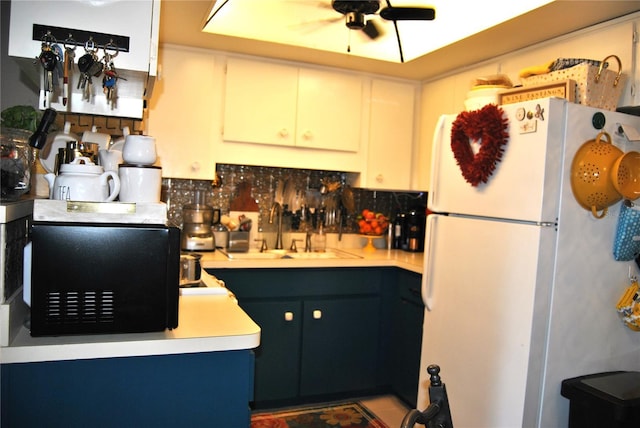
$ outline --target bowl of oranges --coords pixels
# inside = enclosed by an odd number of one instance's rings
[[[368,236],[381,236],[385,234],[389,226],[389,219],[384,214],[375,212],[365,208],[357,218],[357,222],[360,234]]]

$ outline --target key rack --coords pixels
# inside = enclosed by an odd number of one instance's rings
[[[92,40],[96,48],[102,49],[108,44],[113,49],[123,52],[129,52],[130,44],[130,38],[125,36],[87,31],[76,29],[37,24],[33,24],[32,37],[33,41],[47,41],[46,38],[51,37],[56,40],[47,40],[56,43],[62,43],[73,44],[79,46],[84,46],[87,41]]]

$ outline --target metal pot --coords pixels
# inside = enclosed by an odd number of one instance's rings
[[[181,255],[180,260],[180,286],[190,286],[199,285],[201,278],[201,265],[200,260],[203,255],[197,254],[187,254],[185,255]]]

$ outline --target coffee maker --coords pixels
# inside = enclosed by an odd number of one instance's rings
[[[406,215],[405,221],[406,239],[406,251],[415,252],[424,252],[424,244],[426,221],[426,216],[424,207],[420,208],[415,208],[410,210]]]
[[[181,236],[181,249],[185,251],[215,251],[215,238],[212,229],[212,224],[219,222],[219,210],[215,210],[218,218],[214,218],[214,212],[213,208],[205,203],[207,193],[203,190],[195,190],[194,202],[183,206],[183,226]]]

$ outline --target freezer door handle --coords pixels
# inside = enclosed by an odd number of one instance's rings
[[[442,114],[439,118],[434,131],[433,142],[432,155],[431,159],[440,159],[440,151],[443,145],[441,142],[444,134],[444,130],[447,116]],[[437,211],[438,181],[437,177],[439,176],[439,162],[431,162],[431,182],[433,185],[431,190],[428,194],[429,201],[427,205],[433,210]]]
[[[438,215],[429,215],[427,219],[426,235],[428,240],[425,249],[425,255],[426,253],[424,271],[422,281],[422,299],[425,305],[425,309],[428,311],[432,311],[434,307],[433,290],[434,285],[432,278],[434,277],[433,272],[433,260],[435,256],[434,246],[436,238],[435,233]]]

